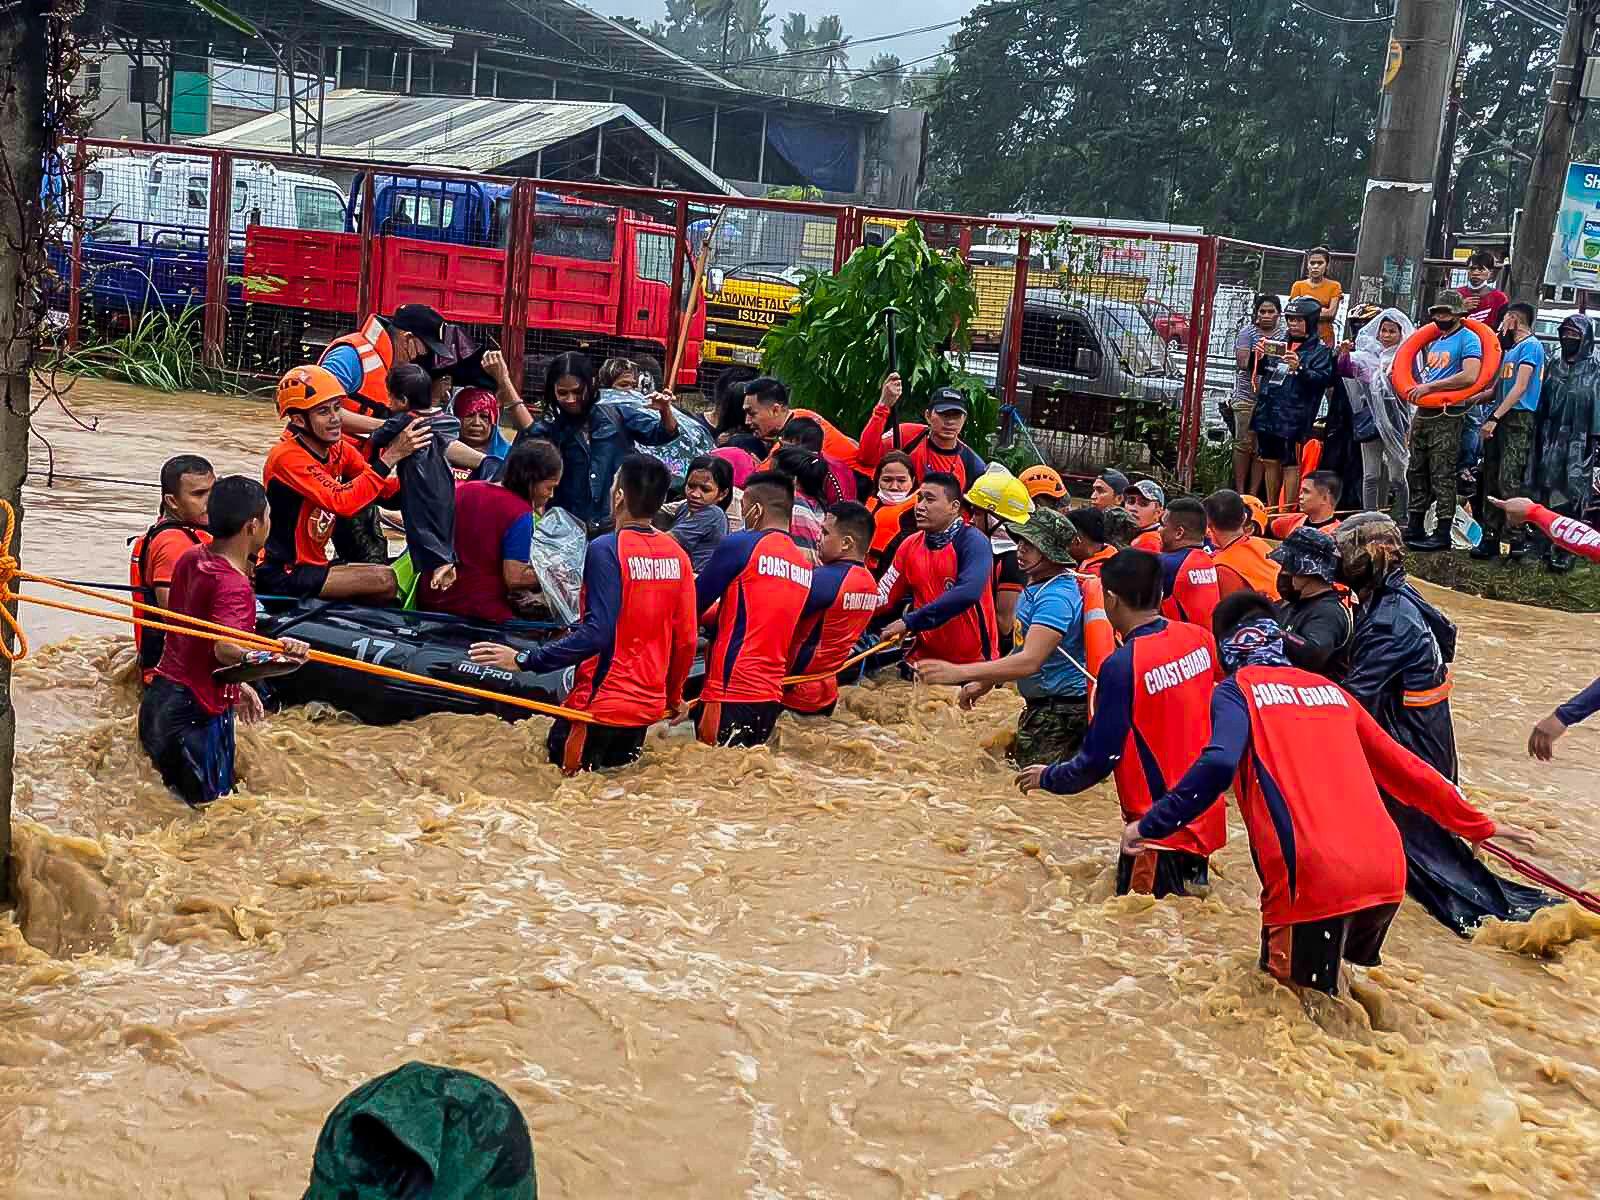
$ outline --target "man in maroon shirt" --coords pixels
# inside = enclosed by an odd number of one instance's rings
[[[1478,320],[1497,332],[1509,302],[1508,295],[1493,284],[1496,267],[1493,256],[1489,251],[1480,251],[1469,257],[1467,268],[1468,286],[1458,289],[1467,302],[1468,318]]]
[[[234,709],[250,722],[263,716],[262,700],[248,684],[218,684],[212,672],[244,662],[249,652],[237,644],[182,634],[169,634],[153,680],[144,693],[139,716],[140,740],[166,785],[192,807],[199,808],[232,791],[234,783]],[[188,550],[174,566],[167,607],[188,617],[254,633],[257,607],[248,571],[267,540],[270,523],[265,488],[250,477],[234,475],[218,481],[211,494],[208,522],[213,541]],[[303,661],[308,650],[305,643],[284,639],[288,657]]]

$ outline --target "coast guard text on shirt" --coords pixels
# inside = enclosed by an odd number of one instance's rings
[[[628,561],[630,575],[634,579],[643,581],[654,580],[678,580],[682,578],[681,561],[675,557],[629,556]]]
[[[1146,693],[1152,695],[1182,683],[1214,668],[1209,647],[1201,646],[1178,659],[1157,665],[1144,673],[1143,682]]]
[[[1349,707],[1346,695],[1338,686],[1328,685],[1298,688],[1286,684],[1262,682],[1252,684],[1252,698],[1258,708],[1288,704],[1310,707]]]
[[[757,571],[759,575],[789,580],[809,589],[813,573],[811,568],[801,566],[786,559],[771,555],[761,555],[758,559]]]

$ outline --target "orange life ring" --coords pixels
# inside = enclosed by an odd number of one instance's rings
[[[1463,318],[1463,326],[1476,335],[1482,351],[1479,372],[1475,380],[1464,387],[1432,393],[1415,402],[1421,408],[1442,408],[1465,401],[1482,390],[1485,384],[1494,380],[1501,366],[1503,354],[1498,335],[1485,324],[1472,318]],[[1421,325],[1402,343],[1391,368],[1391,381],[1398,396],[1405,398],[1418,383],[1415,373],[1416,357],[1442,333],[1434,322],[1428,321]]]

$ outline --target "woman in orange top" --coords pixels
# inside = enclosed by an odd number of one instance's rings
[[[875,471],[873,494],[864,502],[875,521],[874,537],[867,558],[867,565],[875,574],[880,573],[893,556],[890,547],[908,528],[915,528],[905,519],[916,504],[914,465],[909,456],[899,451],[889,451],[884,454]]]
[[[1307,278],[1296,282],[1291,286],[1290,297],[1309,296],[1317,300],[1323,309],[1319,324],[1319,334],[1326,345],[1335,346],[1334,325],[1336,314],[1343,296],[1342,286],[1338,281],[1326,277],[1331,255],[1326,248],[1317,247],[1310,250],[1306,255]]]

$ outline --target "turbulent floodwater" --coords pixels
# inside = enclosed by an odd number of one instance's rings
[[[507,1088],[531,1121],[545,1197],[898,1197],[1593,1196],[1600,1187],[1600,922],[1567,906],[1461,943],[1408,904],[1356,1001],[1303,1004],[1256,971],[1257,886],[1236,817],[1208,899],[1158,902],[1111,895],[1118,817],[1109,787],[1076,799],[1016,795],[1001,754],[1017,702],[1001,695],[962,715],[945,692],[896,684],[847,691],[838,720],[782,723],[773,747],[742,753],[657,736],[636,770],[567,781],[543,761],[543,723],[443,716],[391,729],[360,728],[329,712],[297,711],[240,734],[242,793],[196,816],[166,795],[136,746],[129,641],[111,626],[44,621],[25,610],[37,642],[67,636],[20,668],[19,846],[24,908],[0,927],[0,1194],[19,1197],[299,1197],[321,1119],[358,1082],[418,1057],[482,1072]],[[1542,832],[1539,860],[1574,880],[1600,876],[1592,767],[1600,736],[1575,729],[1550,768],[1525,758],[1526,728],[1594,673],[1595,620],[1445,596],[1463,634],[1457,716],[1470,794],[1492,812]],[[93,434],[41,413],[61,472],[150,478],[168,452],[207,447],[223,467],[253,466],[274,429],[265,405],[81,385],[74,407],[102,423]],[[149,489],[67,482],[28,488],[26,560],[33,569],[115,580],[154,503]]]

